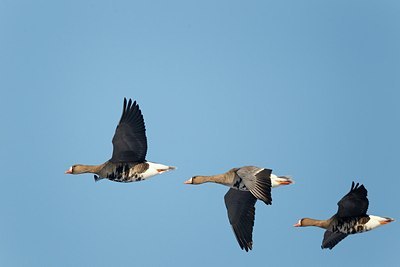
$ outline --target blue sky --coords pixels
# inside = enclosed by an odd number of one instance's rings
[[[400,244],[398,221],[368,233],[349,237],[331,251],[320,250],[323,230],[310,228],[298,229],[291,226],[301,217],[328,218],[337,211],[336,203],[348,191],[353,180],[363,183],[369,191],[369,214],[400,218],[399,176],[400,96],[400,5],[398,1],[79,1],[4,1],[0,2],[0,93],[2,185],[0,189],[0,266],[178,266],[289,266],[398,265]],[[130,97],[138,101],[144,115],[149,143],[148,160],[176,166],[177,170],[140,183],[121,184],[104,180],[95,184],[92,175],[68,176],[63,173],[73,163],[99,164],[109,159],[112,151],[111,140],[121,113],[123,97]],[[182,182],[194,175],[223,173],[230,168],[249,164],[273,169],[273,173],[292,175],[297,184],[273,190],[273,206],[257,203],[253,251],[246,253],[241,251],[229,226],[223,199],[228,188],[214,184],[187,186]]]

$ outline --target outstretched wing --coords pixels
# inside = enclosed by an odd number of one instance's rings
[[[249,191],[257,198],[261,200],[268,205],[272,204],[271,189],[271,180],[270,175],[271,177],[272,170],[268,169],[261,169],[257,167],[251,166],[245,166],[247,167],[242,167],[236,172],[243,180],[243,182]]]
[[[113,153],[110,162],[141,162],[145,161],[147,150],[147,140],[145,132],[145,126],[142,114],[136,101],[132,103],[131,98],[127,104],[127,101],[124,97],[124,102],[122,115],[112,140],[113,146]]]
[[[346,217],[354,217],[365,216],[368,208],[369,202],[367,196],[367,191],[363,185],[359,186],[359,183],[355,184],[353,181],[350,192],[343,197],[338,203],[338,209],[337,216],[341,218]]]
[[[331,249],[335,246],[342,240],[348,235],[340,232],[333,232],[329,230],[326,230],[324,236],[323,241],[321,247],[323,249],[327,248]]]
[[[241,191],[231,188],[225,195],[224,199],[227,210],[229,221],[233,229],[235,235],[240,247],[247,251],[252,249],[252,235],[255,217],[255,204],[257,200],[249,191]]]

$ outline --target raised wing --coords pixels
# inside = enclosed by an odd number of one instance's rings
[[[131,98],[127,104],[127,101],[124,97],[124,102],[122,115],[112,140],[113,146],[113,153],[110,162],[141,162],[145,161],[147,150],[147,140],[145,132],[145,126],[142,114],[136,101],[132,103]]]
[[[323,241],[321,247],[323,249],[327,248],[331,249],[335,246],[342,240],[348,235],[340,232],[333,232],[329,230],[326,230],[324,236]]]
[[[255,217],[255,204],[257,200],[249,191],[241,191],[231,188],[225,195],[224,199],[227,210],[229,221],[232,227],[237,240],[241,248],[247,251],[252,249],[252,235]]]
[[[270,176],[273,170],[267,169],[262,169],[252,166],[247,166],[239,169],[236,173],[242,178],[243,182],[249,191],[257,198],[261,200],[268,205],[272,204],[271,189],[271,180]]]
[[[337,216],[341,218],[346,217],[354,217],[365,216],[368,208],[369,202],[367,196],[367,191],[363,185],[359,186],[359,183],[355,184],[353,181],[350,192],[343,197],[338,203],[338,209]]]

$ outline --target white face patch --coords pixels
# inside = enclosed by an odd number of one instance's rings
[[[65,174],[72,174],[72,165],[66,172],[65,170]]]
[[[191,178],[189,179],[183,183],[187,184],[193,184],[193,178]]]

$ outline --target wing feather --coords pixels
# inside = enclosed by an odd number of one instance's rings
[[[143,116],[136,101],[132,103],[130,98],[128,104],[126,98],[124,98],[123,112],[122,113],[121,118],[117,127],[112,141],[113,145],[113,153],[110,162],[141,162],[145,161],[147,150],[147,140],[145,130],[146,132]]]
[[[255,217],[255,204],[257,200],[249,191],[241,191],[231,188],[226,194],[224,198],[229,220],[233,230],[238,243],[241,248],[247,251],[252,249],[252,242],[253,244],[252,235]]]
[[[335,246],[342,240],[347,237],[347,234],[346,234],[339,232],[333,232],[329,230],[325,230],[323,241],[321,247],[323,249],[327,248],[331,249]]]
[[[359,183],[355,184],[353,181],[349,193],[344,196],[338,203],[338,209],[337,216],[341,218],[346,217],[358,217],[365,216],[368,208],[369,202],[367,196],[367,191],[364,185],[359,186]]]
[[[247,188],[256,198],[261,200],[268,205],[272,204],[271,187],[271,178],[270,178],[272,171],[271,169],[262,169],[252,166],[246,166],[248,167],[243,167],[238,170],[237,173],[243,180],[243,182]]]

